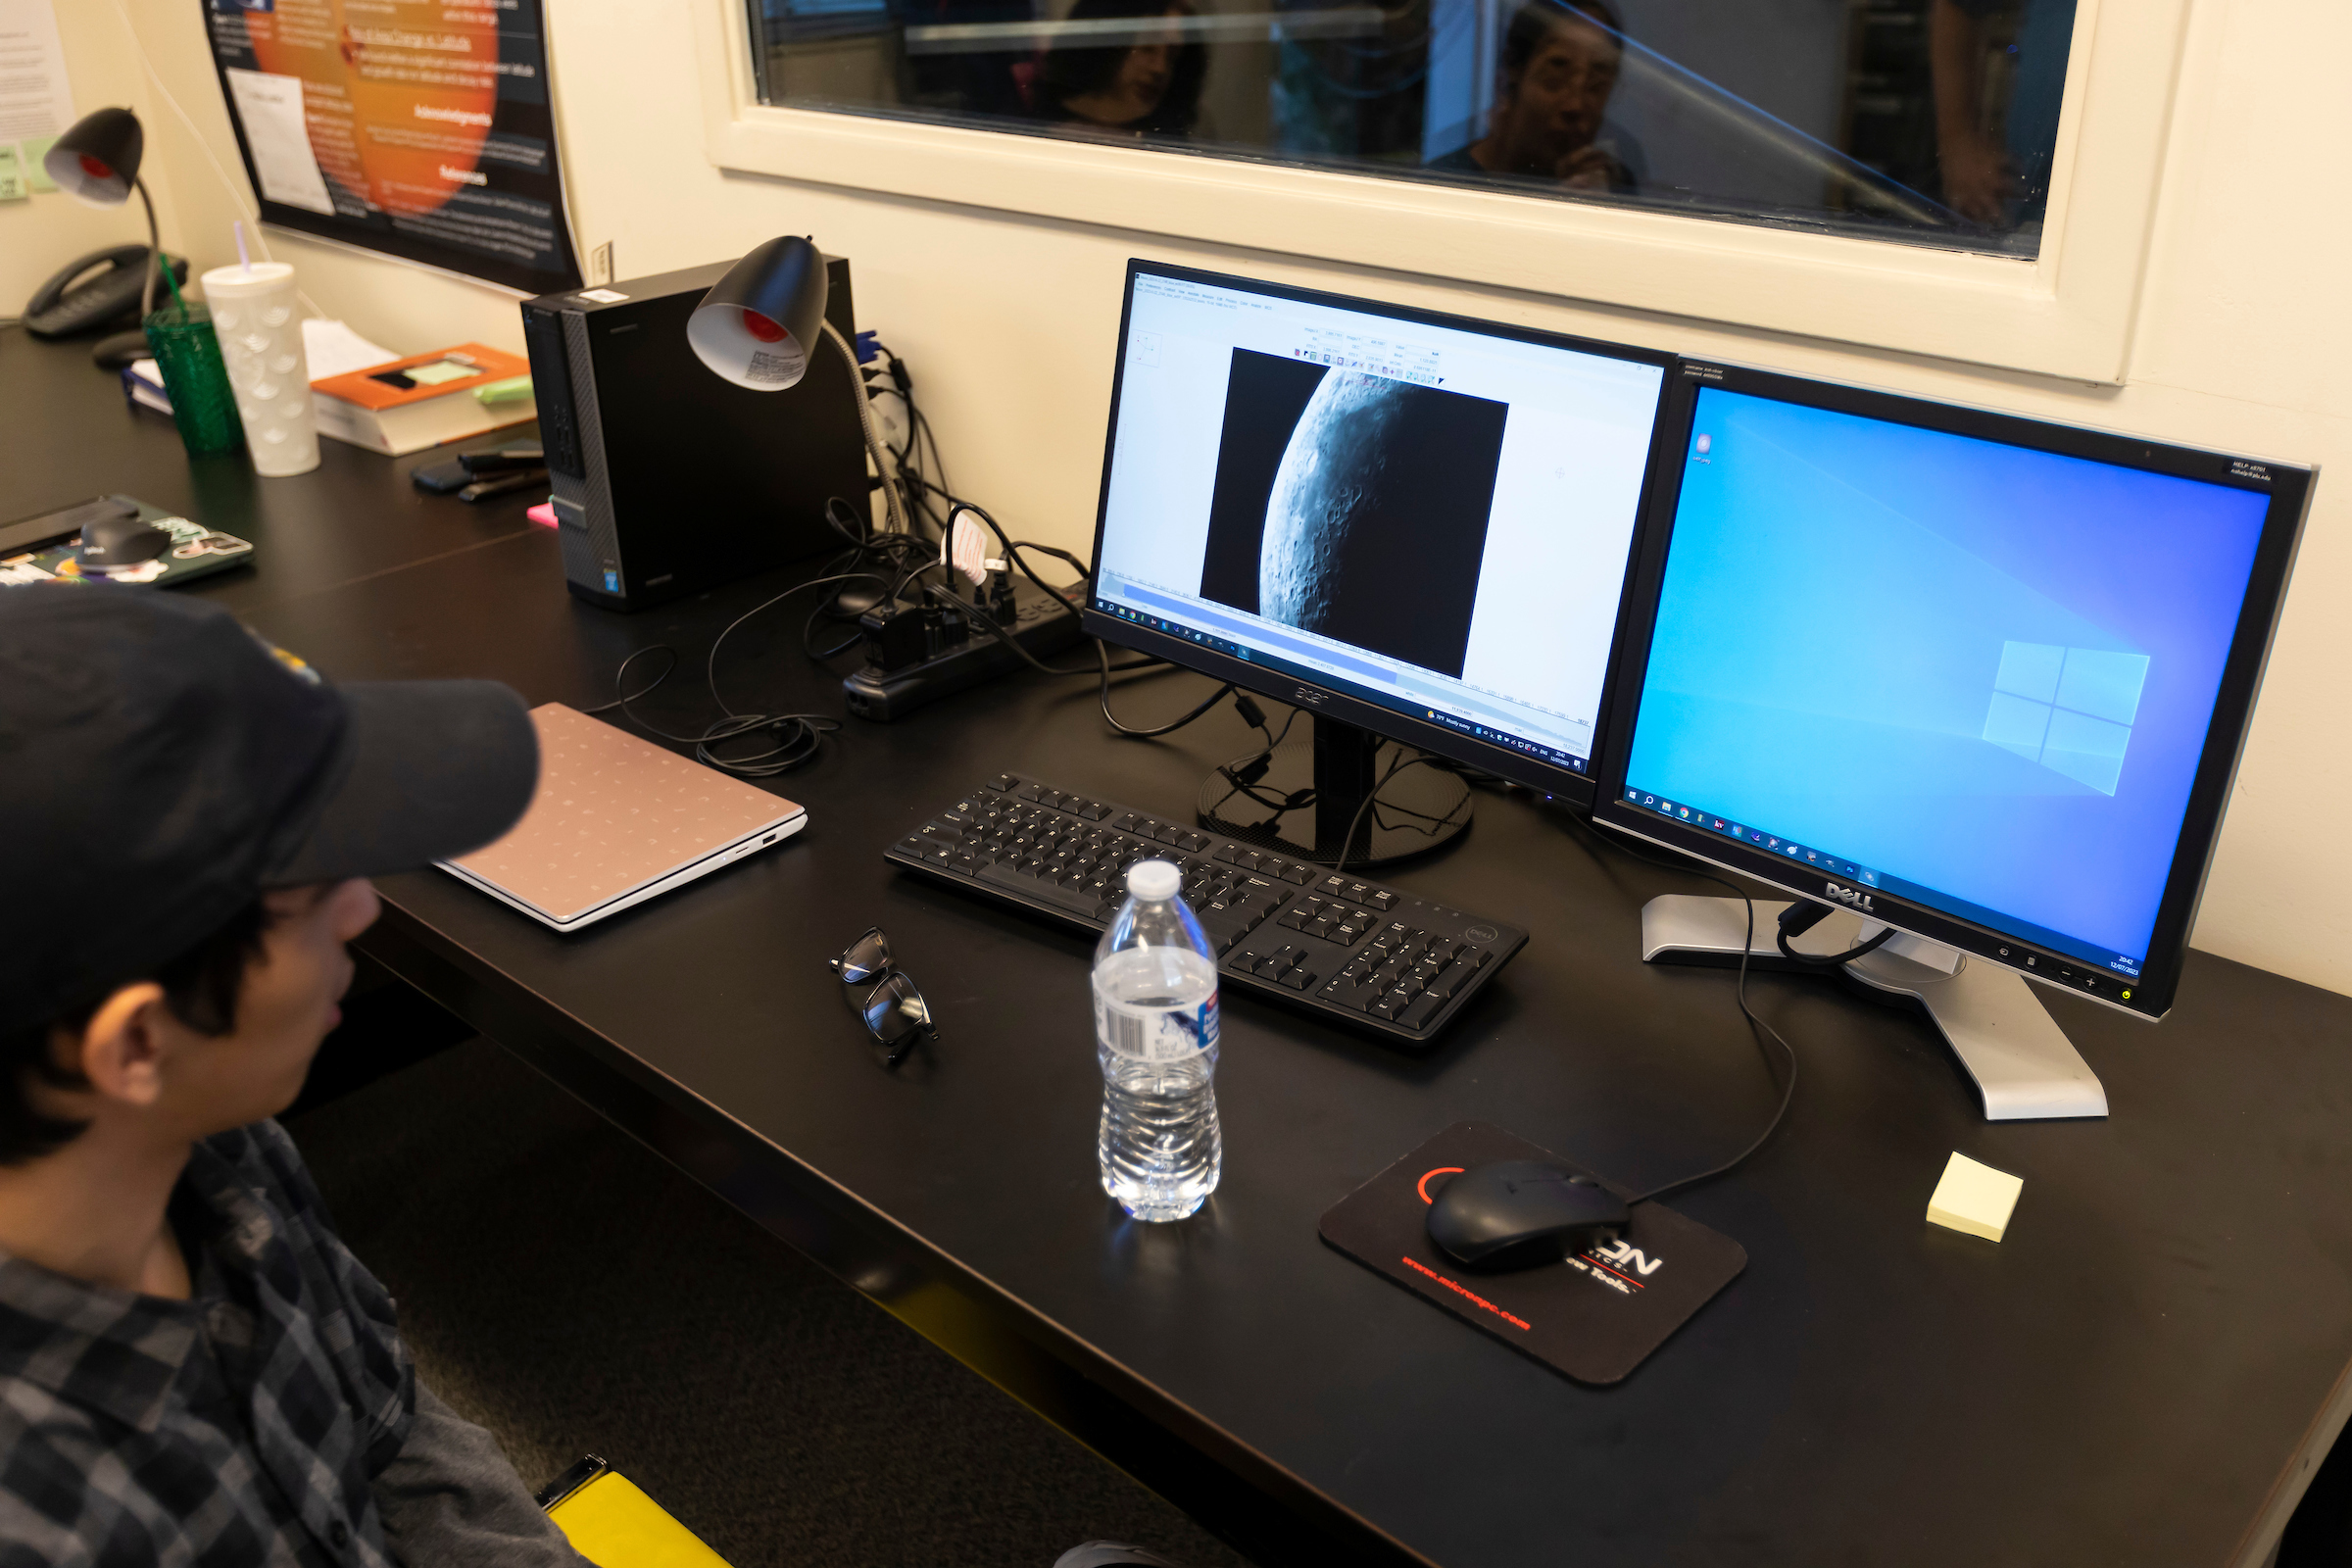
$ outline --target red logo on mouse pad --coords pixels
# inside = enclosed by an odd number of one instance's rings
[[[1461,1122],[1437,1135],[1324,1213],[1318,1229],[1326,1244],[1578,1382],[1608,1386],[1625,1378],[1745,1268],[1746,1254],[1737,1243],[1658,1203],[1636,1204],[1626,1231],[1560,1261],[1501,1274],[1466,1269],[1431,1242],[1426,1227],[1429,1207],[1454,1174],[1498,1160],[1543,1159],[1567,1164],[1624,1198],[1630,1193],[1496,1127]]]

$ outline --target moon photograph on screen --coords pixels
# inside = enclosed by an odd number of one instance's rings
[[[1294,626],[1458,677],[1464,661],[1507,408],[1500,403],[1353,369],[1329,368],[1237,349],[1232,369],[1200,594]]]

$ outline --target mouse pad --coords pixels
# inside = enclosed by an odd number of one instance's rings
[[[1556,1263],[1503,1274],[1469,1271],[1441,1250],[1426,1233],[1429,1203],[1459,1169],[1505,1159],[1550,1159],[1590,1177],[1622,1199],[1629,1191],[1494,1126],[1462,1122],[1446,1128],[1324,1213],[1319,1230],[1325,1243],[1539,1361],[1584,1384],[1619,1383],[1745,1268],[1746,1253],[1736,1242],[1654,1202],[1637,1205],[1622,1236]]]

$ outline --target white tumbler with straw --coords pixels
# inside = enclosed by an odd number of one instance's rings
[[[287,476],[309,471],[320,464],[293,268],[289,265],[269,262],[217,268],[202,274],[202,283],[256,472],[264,476]]]

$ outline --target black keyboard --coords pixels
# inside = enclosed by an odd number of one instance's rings
[[[1219,954],[1220,982],[1403,1042],[1431,1042],[1526,943],[1526,932],[1226,837],[1005,772],[986,782],[886,852],[892,862],[1027,910],[1100,931],[1123,903],[1125,868],[1144,858],[1168,858],[1184,871],[1183,893]]]

